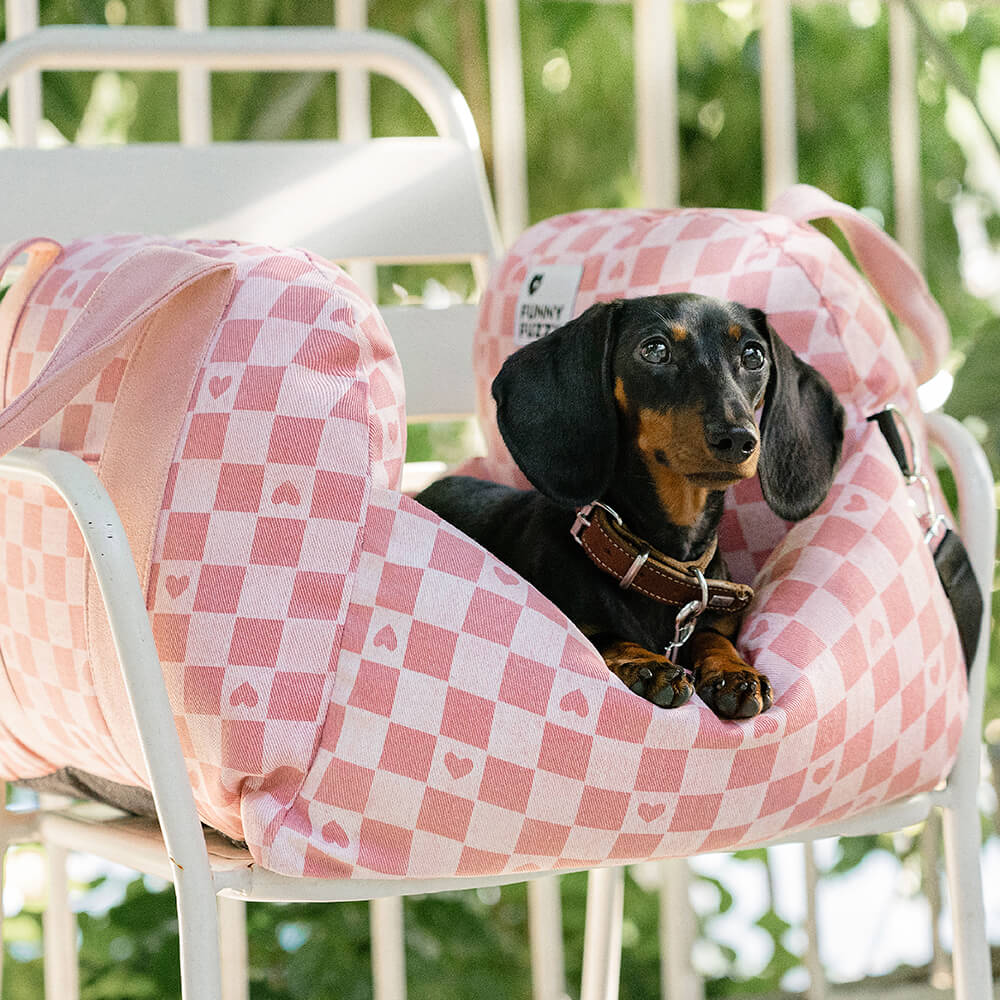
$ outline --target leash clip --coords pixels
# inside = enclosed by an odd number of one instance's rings
[[[701,570],[694,568],[692,572],[700,585],[701,591],[700,597],[685,604],[676,615],[673,640],[665,648],[665,654],[672,662],[678,652],[690,638],[694,631],[699,617],[708,606],[708,584]]]
[[[924,527],[924,543],[930,544],[943,526],[947,530],[947,518],[937,508],[928,477],[922,470],[920,455],[909,424],[901,410],[892,403],[887,403],[883,410],[869,417],[869,421],[875,420],[880,425],[892,451],[900,466],[907,486],[920,485],[923,497],[923,512],[920,511],[918,502],[910,495],[908,499],[916,517]],[[906,446],[899,436],[899,427],[906,436]]]

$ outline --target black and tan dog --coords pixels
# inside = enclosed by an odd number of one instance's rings
[[[471,536],[530,581],[581,628],[624,684],[661,707],[679,707],[696,691],[721,718],[748,718],[771,706],[772,694],[767,679],[742,659],[733,646],[741,612],[753,596],[749,587],[730,583],[715,541],[726,487],[757,473],[768,505],[783,519],[799,520],[820,506],[831,484],[843,437],[843,411],[824,377],[795,356],[768,325],[762,311],[693,294],[674,294],[596,304],[564,327],[510,355],[493,384],[499,428],[514,459],[539,492],[518,490],[465,477],[447,477],[422,492],[416,499]],[[683,645],[670,647],[685,623],[694,631]],[[759,433],[753,414],[763,402]]]

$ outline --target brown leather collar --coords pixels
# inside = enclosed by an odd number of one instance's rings
[[[703,592],[700,578],[716,553],[715,538],[700,559],[689,562],[678,561],[660,552],[630,532],[615,511],[595,500],[579,510],[570,533],[597,566],[617,579],[622,589],[632,589],[663,603],[679,606],[703,599]],[[714,612],[739,613],[749,605],[754,595],[752,587],[719,579],[707,579],[707,609]]]

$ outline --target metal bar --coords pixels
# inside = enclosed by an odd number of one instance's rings
[[[980,864],[980,824],[977,801],[981,762],[980,745],[991,610],[988,599],[983,606],[982,637],[968,677],[969,705],[955,765],[949,777],[942,817],[945,863],[951,907],[955,1000],[971,1000],[990,995],[992,975],[989,949],[985,935],[985,915]],[[996,512],[991,470],[981,449],[973,441],[968,431],[953,418],[935,411],[927,416],[930,439],[945,455],[957,478],[960,526],[980,588],[988,595],[991,588],[996,537]]]
[[[764,205],[768,205],[781,193],[797,181],[794,58],[791,15],[791,0],[762,0],[761,51],[761,73],[762,123],[764,158]]]
[[[956,797],[954,806],[942,810],[943,834],[953,933],[952,956],[955,1000],[979,1000],[993,995],[990,951],[986,935],[985,913],[980,862],[980,822],[974,789],[966,787]]]
[[[691,960],[692,948],[697,935],[697,926],[689,895],[691,875],[687,859],[679,858],[660,861],[659,926],[660,948],[660,993],[662,1000],[705,1000],[704,982],[694,969]]]
[[[24,76],[11,85],[8,104],[10,124],[15,144],[24,147],[33,147],[38,145],[38,126],[42,116],[41,78],[39,72],[32,72]],[[6,41],[10,42],[37,29],[39,24],[38,0],[6,0],[5,9]]]
[[[0,839],[0,997],[3,992],[3,967],[4,963],[3,930],[3,921],[4,917],[2,901],[6,872],[7,850],[9,846],[9,841],[5,839]],[[7,787],[6,782],[0,782],[0,793],[3,797],[3,802],[6,802]],[[6,835],[5,823],[0,822],[0,827]],[[5,807],[2,812],[7,812]]]
[[[48,900],[43,916],[43,947],[44,991],[46,1000],[78,1000],[79,990],[76,918],[69,905],[69,888],[66,870],[67,849],[54,845],[46,845],[46,864],[48,876]]]
[[[509,245],[526,227],[529,219],[524,92],[518,0],[487,0],[488,60],[490,75],[491,111],[493,142],[494,179],[500,230],[504,244]]]
[[[139,580],[124,528],[111,499],[93,471],[82,460],[69,453],[45,449],[17,448],[0,460],[0,475],[43,483],[55,489],[68,506],[87,546],[103,597],[132,712],[134,716],[169,859],[177,900],[181,954],[181,974],[186,996],[217,1000],[221,995],[215,894],[205,843],[190,784]]]
[[[459,91],[437,63],[411,43],[383,32],[357,32],[320,28],[219,28],[197,33],[166,27],[105,28],[89,26],[49,26],[0,47],[0,93],[8,87],[12,78],[24,71],[38,69],[82,70],[123,69],[173,72],[183,67],[209,67],[221,71],[327,71],[360,68],[385,75],[407,88],[425,109],[439,134],[462,140],[469,148],[480,149],[473,117]]]
[[[372,899],[369,905],[370,915],[373,988],[373,1000],[406,1000],[406,981],[403,902],[401,896]]]
[[[920,852],[922,888],[929,904],[932,951],[929,981],[933,987],[942,988],[950,984],[951,977],[949,957],[942,941],[941,926],[944,909],[939,873],[941,859],[940,842],[942,830],[941,813],[935,810],[930,813],[920,834]]]
[[[984,602],[981,639],[968,677],[969,704],[958,751],[958,758],[948,781],[948,789],[939,801],[948,806],[953,783],[967,782],[972,789],[971,798],[975,800],[980,774],[982,721],[985,692],[985,678],[989,649],[991,609],[989,598],[992,587],[997,528],[993,478],[986,457],[962,424],[939,411],[926,416],[931,443],[942,450],[955,474],[958,491],[961,533],[981,590],[988,597]],[[959,453],[963,462],[954,460]]]
[[[219,896],[217,900],[219,927],[220,963],[222,974],[222,1000],[249,1000],[248,957],[248,945],[246,921],[246,904],[244,900]]]
[[[677,65],[677,43],[672,0],[634,0],[634,33],[637,151],[640,192],[643,206],[651,208],[668,208],[678,206],[680,199],[679,134]]]
[[[339,72],[337,82],[337,133],[340,140],[351,142],[359,142],[371,137],[371,115],[370,82],[368,73],[360,69],[349,69]],[[338,29],[363,30],[367,27],[367,0],[334,0],[335,23]],[[345,262],[348,270],[354,280],[374,301],[377,297],[377,269],[374,262],[354,260]]]
[[[580,1000],[616,1000],[619,990],[624,894],[624,867],[592,869],[588,875],[583,962]]]
[[[566,993],[564,955],[562,935],[562,913],[559,875],[535,880],[528,883],[527,888],[533,1000],[562,1000]]]
[[[890,0],[888,7],[890,72],[889,91],[891,151],[894,191],[895,235],[897,240],[909,254],[919,269],[923,267],[924,243],[920,167],[920,132],[917,84],[917,51],[915,31],[911,16],[900,0]]]
[[[819,874],[815,856],[815,844],[810,841],[802,844],[806,903],[805,914],[805,927],[807,938],[804,964],[809,974],[808,1000],[827,1000],[827,981],[820,954],[817,897]]]
[[[359,141],[371,137],[371,113],[369,75],[362,69],[349,69],[341,72],[337,80],[337,99],[338,137],[345,141]],[[364,30],[367,26],[367,0],[334,0],[335,22],[338,30]]]
[[[187,67],[180,70],[178,76],[178,88],[179,122],[181,143],[185,145],[203,145],[212,141],[211,87],[209,71],[203,67]],[[175,0],[175,20],[179,28],[191,31],[201,31],[208,28],[208,9],[207,0]]]

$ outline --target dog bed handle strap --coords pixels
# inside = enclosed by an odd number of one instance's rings
[[[901,246],[867,217],[853,207],[837,201],[824,192],[809,185],[799,184],[787,189],[770,205],[770,211],[783,215],[798,223],[805,223],[824,218],[832,220],[844,235],[860,267],[885,304],[914,335],[921,347],[921,356],[913,362],[918,381],[922,383],[934,376],[943,366],[950,347],[950,332],[944,313],[930,292],[923,276]]]
[[[190,252],[164,247],[141,248],[109,274],[93,293],[80,315],[61,339],[35,379],[0,412],[0,454],[5,454],[35,433],[93,379],[114,356],[126,339],[172,297],[209,274],[232,271],[232,266]]]

